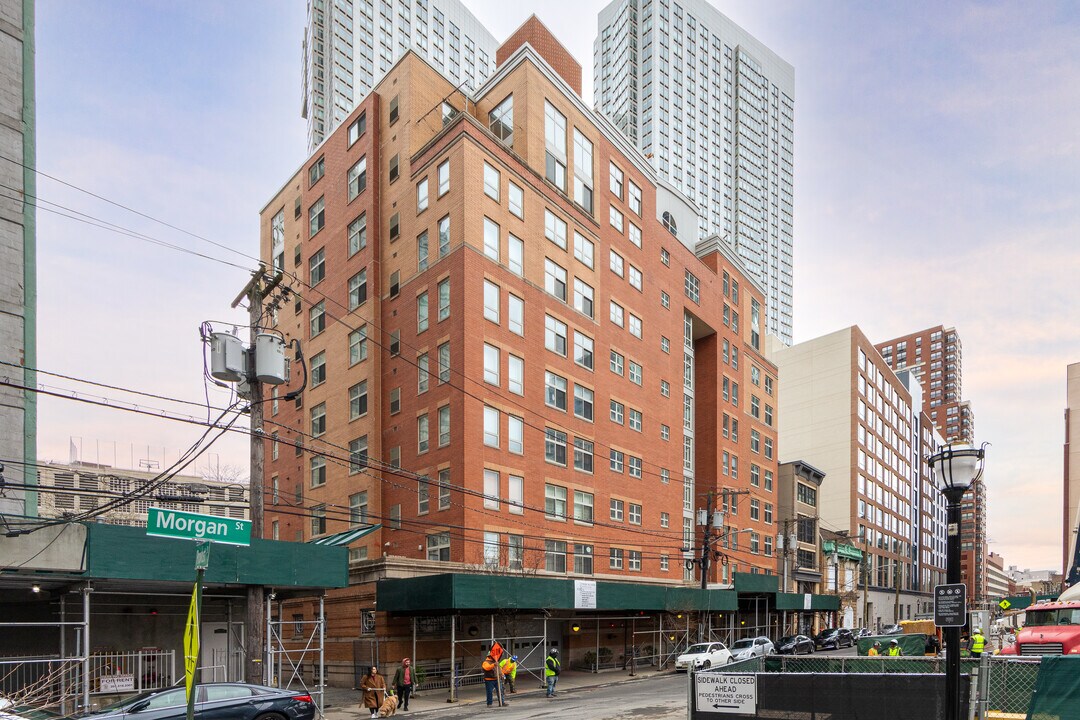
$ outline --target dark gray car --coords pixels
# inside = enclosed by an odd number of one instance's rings
[[[198,720],[314,720],[316,707],[309,694],[241,683],[209,683],[197,686],[195,713]],[[98,720],[183,720],[186,716],[186,690],[182,687],[171,687],[142,693],[77,717]]]

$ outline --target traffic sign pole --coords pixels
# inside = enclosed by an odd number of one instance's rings
[[[185,666],[187,702],[186,720],[194,720],[194,707],[197,690],[197,671],[201,640],[201,618],[202,588],[204,569],[197,569],[192,602],[185,634]]]

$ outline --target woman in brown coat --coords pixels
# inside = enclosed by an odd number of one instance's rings
[[[371,711],[371,718],[377,718],[379,708],[385,698],[385,690],[386,686],[384,677],[379,675],[377,667],[372,666],[367,674],[364,675],[360,684],[360,688],[363,692],[363,706]]]

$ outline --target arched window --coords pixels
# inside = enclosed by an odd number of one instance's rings
[[[665,211],[662,216],[662,221],[664,226],[673,236],[677,236],[677,226],[674,217],[667,211]]]

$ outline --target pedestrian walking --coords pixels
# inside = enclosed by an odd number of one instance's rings
[[[487,705],[492,707],[494,698],[497,697],[498,669],[498,664],[490,652],[482,663],[483,677],[485,684]]]
[[[555,696],[555,689],[561,669],[561,664],[558,658],[558,649],[552,647],[545,661],[545,679],[547,687],[547,692],[546,697],[550,698]]]
[[[410,696],[412,692],[414,681],[414,676],[411,664],[411,659],[406,656],[396,671],[392,683],[399,698],[399,706],[402,711],[407,711]]]
[[[363,691],[362,702],[363,707],[371,711],[371,718],[377,718],[379,708],[385,698],[386,688],[385,678],[379,674],[377,666],[371,666],[362,679],[359,687]]]
[[[515,685],[518,657],[516,656],[504,656],[499,664],[500,670],[502,673],[505,686],[509,688],[510,693],[516,693]]]

